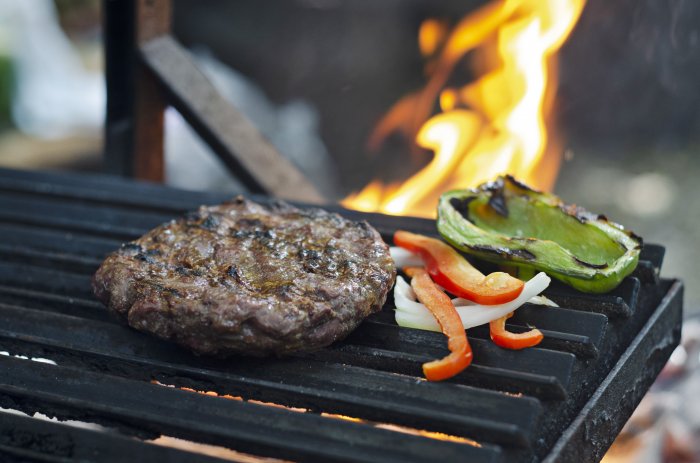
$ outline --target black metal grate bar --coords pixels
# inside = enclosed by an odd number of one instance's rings
[[[529,461],[545,457],[556,442],[551,458],[561,462],[572,454],[568,441],[577,442],[582,462],[601,454],[679,339],[676,327],[680,322],[680,284],[658,278],[664,248],[647,244],[638,270],[613,292],[602,296],[585,295],[556,283],[545,293],[562,306],[549,308],[527,305],[508,322],[514,332],[535,324],[546,334],[541,346],[517,352],[502,350],[488,340],[488,331],[482,327],[468,331],[475,356],[474,365],[450,381],[436,384],[422,380],[421,364],[448,352],[442,334],[396,327],[391,302],[342,342],[321,351],[285,359],[231,359],[226,361],[196,357],[174,346],[139,333],[117,322],[92,296],[89,278],[106,254],[154,226],[200,205],[227,199],[221,194],[202,194],[106,177],[0,171],[0,351],[55,359],[59,367],[0,356],[0,405],[107,424],[143,437],[166,434],[260,455],[314,461],[415,461],[442,458],[448,461]],[[148,461],[166,453],[154,445],[119,435],[104,435],[87,444],[88,436],[51,422],[51,435],[70,435],[76,442],[73,457],[91,449],[113,459],[118,441],[130,458]],[[359,213],[330,206],[352,219],[369,220],[388,241],[398,227],[435,236],[434,221]],[[0,414],[0,455],[62,461],[65,457],[3,438],[13,425],[34,426]],[[587,430],[595,443],[580,443],[579,420],[586,424],[602,406],[598,396],[622,403],[620,417],[601,430]],[[654,354],[644,358],[644,378],[630,386],[619,383],[640,351]],[[383,423],[450,435],[444,441],[371,424]],[[188,388],[240,397],[235,401],[176,389]],[[200,456],[173,450],[173,461],[195,461]],[[248,402],[261,401],[307,410],[302,412]],[[323,412],[366,420],[357,422],[323,416]],[[641,331],[651,340],[638,342]],[[152,379],[177,388],[153,384]]]

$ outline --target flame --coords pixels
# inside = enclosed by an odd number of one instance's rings
[[[398,132],[416,141],[417,146],[434,152],[433,158],[424,168],[400,185],[374,180],[361,191],[344,199],[341,204],[353,209],[399,215],[434,217],[439,194],[450,189],[474,187],[499,175],[509,173],[539,189],[551,190],[559,165],[559,157],[553,147],[553,136],[548,133],[557,81],[556,53],[568,37],[580,16],[585,0],[500,0],[489,3],[464,18],[449,33],[444,23],[432,19],[424,21],[419,31],[419,47],[424,56],[435,56],[435,61],[427,63],[428,83],[420,91],[406,95],[395,104],[378,123],[368,142],[369,149],[377,150],[389,135]],[[452,73],[468,51],[473,54],[478,79],[459,88],[446,87]],[[442,111],[431,117],[436,101]]]
[[[445,39],[448,32],[448,25],[445,21],[441,21],[434,19],[426,19],[421,25],[419,29],[418,40],[419,48],[423,56],[429,56],[434,54]]]

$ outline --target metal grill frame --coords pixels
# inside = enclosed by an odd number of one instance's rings
[[[117,461],[126,454],[137,460],[205,461],[202,456],[124,437],[132,435],[147,439],[164,434],[260,455],[304,461],[421,461],[438,458],[448,461],[596,461],[604,453],[679,342],[682,313],[682,283],[658,277],[664,248],[647,244],[638,270],[613,292],[602,296],[583,295],[556,283],[544,293],[559,303],[562,308],[523,307],[510,322],[510,329],[517,330],[534,323],[546,333],[542,346],[517,352],[503,350],[490,343],[486,328],[468,330],[475,355],[474,365],[452,380],[436,384],[421,380],[421,363],[447,353],[441,334],[396,327],[389,302],[383,311],[369,319],[345,341],[312,354],[263,361],[238,358],[227,361],[198,358],[174,346],[136,332],[112,319],[104,308],[92,298],[88,280],[103,256],[124,241],[136,238],[150,228],[205,203],[214,204],[228,198],[222,194],[190,192],[109,177],[24,172],[0,169],[0,319],[0,351],[57,360],[59,367],[0,356],[0,407],[95,422],[119,429],[120,434],[107,434],[0,413],[0,453],[11,459]],[[335,208],[348,218],[369,220],[388,241],[397,227],[435,235],[434,221],[367,214]],[[480,447],[407,434],[371,425],[374,421],[449,434],[479,441]],[[152,384],[153,380],[170,385],[239,396],[245,400],[229,400]],[[306,413],[266,406],[248,399],[307,409]],[[359,423],[319,415],[320,411],[364,419]]]

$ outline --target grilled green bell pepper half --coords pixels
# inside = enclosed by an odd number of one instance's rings
[[[442,237],[456,248],[487,261],[517,267],[520,276],[531,274],[536,270],[540,270],[578,290],[591,293],[604,293],[613,289],[636,268],[642,246],[642,239],[620,225],[610,221],[605,216],[593,214],[577,206],[564,204],[558,196],[537,191],[519,182],[509,175],[474,189],[450,191],[442,195],[439,202],[437,228]]]

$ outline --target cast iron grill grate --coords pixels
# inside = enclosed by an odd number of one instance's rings
[[[92,296],[89,281],[104,255],[156,225],[205,203],[215,204],[227,198],[221,194],[195,193],[101,176],[35,173],[0,170],[0,349],[14,355],[50,358],[58,366],[0,355],[0,407],[97,423],[117,429],[109,434],[0,412],[0,455],[16,461],[152,461],[220,461],[211,457],[151,444],[148,440],[163,435],[230,448],[250,454],[303,461],[424,461],[431,460],[483,462],[528,461],[590,461],[600,457],[651,384],[680,338],[682,283],[658,277],[664,248],[646,244],[639,269],[612,293],[601,296],[583,295],[556,283],[546,293],[560,308],[524,307],[510,321],[513,331],[534,324],[546,333],[542,346],[517,352],[502,350],[488,340],[488,331],[479,327],[468,332],[476,359],[471,367],[450,381],[436,384],[421,380],[421,363],[447,353],[444,338],[440,334],[397,327],[393,321],[391,301],[343,342],[318,352],[285,359],[231,359],[227,361],[200,358],[118,324]],[[388,239],[397,227],[435,235],[433,221],[342,211],[351,218],[366,218]],[[234,396],[237,400],[196,393],[183,388]],[[440,434],[409,433],[406,428]]]

